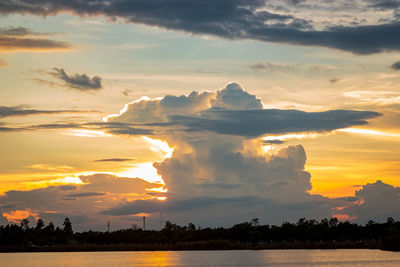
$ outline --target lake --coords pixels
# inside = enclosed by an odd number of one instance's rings
[[[400,252],[391,252],[376,250],[354,250],[349,249],[345,250],[247,250],[225,251],[169,251],[139,252],[135,251],[129,252],[55,252],[33,253],[0,253],[0,266],[38,266],[42,267],[53,266],[136,266],[144,267],[149,266],[267,266],[364,266],[400,266]]]

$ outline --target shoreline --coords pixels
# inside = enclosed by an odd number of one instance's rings
[[[299,242],[277,243],[258,243],[254,244],[250,243],[244,243],[225,241],[209,241],[205,242],[198,242],[167,244],[105,244],[99,245],[93,244],[71,245],[37,246],[14,246],[0,247],[0,253],[27,252],[90,252],[113,251],[189,251],[212,250],[284,250],[307,249],[377,249],[386,250],[381,242],[366,241],[354,242]]]

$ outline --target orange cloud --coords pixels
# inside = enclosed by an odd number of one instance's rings
[[[38,213],[31,211],[33,210],[27,209],[25,210],[17,210],[9,212],[3,212],[3,216],[7,218],[7,220],[11,222],[18,223],[22,220],[31,216],[35,218],[36,220],[39,219],[38,214]]]
[[[334,214],[332,217],[334,218],[335,216],[338,220],[343,221],[353,221],[358,218],[356,217],[358,216],[350,216],[347,214]]]

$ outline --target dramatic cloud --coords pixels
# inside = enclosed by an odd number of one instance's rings
[[[131,219],[147,214],[150,222],[161,212],[165,218],[178,223],[188,223],[188,218],[195,223],[206,225],[225,225],[243,221],[256,217],[267,223],[280,223],[284,220],[294,220],[306,216],[316,218],[329,217],[335,214],[335,207],[350,207],[355,199],[332,199],[307,193],[312,189],[311,176],[305,166],[307,158],[303,145],[282,146],[274,134],[327,132],[356,125],[366,124],[368,120],[381,114],[367,111],[335,110],[320,112],[305,112],[297,110],[278,110],[264,109],[261,99],[244,90],[239,84],[231,83],[222,89],[215,92],[192,92],[188,95],[175,96],[169,95],[162,98],[150,99],[144,97],[128,104],[117,114],[107,116],[104,122],[97,122],[81,124],[51,124],[31,126],[30,129],[100,129],[108,134],[129,135],[144,135],[167,142],[169,147],[174,148],[172,155],[152,164],[164,181],[167,192],[156,190],[149,192],[144,189],[160,187],[160,184],[151,184],[139,179],[120,178],[110,175],[101,174],[79,177],[84,184],[70,188],[50,187],[28,191],[8,191],[0,200],[1,204],[14,206],[4,212],[29,209],[41,216],[49,216],[51,210],[64,214],[68,212],[76,216],[85,214],[85,218],[81,218],[83,225],[88,225],[97,216],[101,218],[111,216],[121,223],[126,222],[124,218]],[[124,162],[125,158],[104,158],[97,162],[118,161]],[[263,146],[275,146],[271,152],[265,152]],[[355,216],[361,216],[359,211],[354,211]],[[45,204],[49,199],[53,199],[51,204]],[[89,209],[90,204],[95,208]]]
[[[391,68],[394,70],[400,70],[400,61],[398,62],[397,62],[391,65]]]
[[[32,109],[26,108],[22,106],[10,107],[4,106],[0,106],[0,118],[11,116],[17,116],[38,115],[54,114],[69,113],[83,113],[96,112],[94,111],[90,111],[70,110],[42,110]]]
[[[71,44],[65,42],[42,38],[38,38],[38,36],[47,35],[50,34],[37,33],[25,28],[19,27],[11,27],[7,28],[0,28],[0,52],[3,51],[43,51],[56,50],[67,49],[71,48]]]
[[[71,12],[80,16],[102,15],[111,18],[121,18],[128,22],[145,24],[155,26],[197,34],[207,34],[229,39],[253,39],[262,41],[297,45],[318,46],[340,49],[359,54],[368,54],[400,49],[400,38],[398,34],[400,27],[400,23],[392,17],[385,17],[386,23],[380,23],[360,25],[360,22],[339,25],[336,20],[322,28],[317,22],[310,20],[310,16],[295,17],[296,11],[311,10],[319,11],[327,8],[328,4],[319,2],[311,1],[300,2],[286,1],[284,9],[273,1],[257,0],[225,0],[221,1],[205,0],[201,1],[173,0],[164,1],[116,0],[61,1],[40,0],[34,2],[27,0],[12,1],[7,0],[0,3],[0,13],[5,14],[17,13],[45,16],[55,15],[61,12]],[[341,12],[347,8],[358,9],[358,13],[366,9],[389,9],[398,7],[397,2],[387,0],[383,3],[354,2],[347,4],[339,1],[331,6],[332,11]],[[285,10],[289,11],[285,13],[281,13]]]
[[[101,78],[97,76],[93,76],[92,78],[85,74],[77,74],[69,75],[61,68],[53,68],[54,72],[49,73],[57,78],[61,80],[65,83],[64,85],[69,88],[74,89],[81,91],[97,91],[101,89],[102,89]]]
[[[294,110],[264,110],[261,100],[245,91],[237,84],[232,83],[215,93],[209,92],[193,92],[186,96],[169,96],[152,100],[143,98],[126,105],[120,114],[108,116],[107,121],[114,123],[136,123],[154,127],[154,138],[158,137],[168,142],[169,146],[175,148],[172,156],[153,164],[162,177],[168,189],[167,200],[161,202],[153,199],[128,201],[104,210],[100,213],[107,215],[119,216],[138,215],[142,213],[159,213],[168,214],[178,222],[187,223],[186,218],[192,218],[196,223],[209,224],[226,224],[227,218],[235,222],[257,217],[264,221],[279,223],[284,219],[296,220],[300,216],[329,217],[333,215],[335,206],[351,204],[350,200],[325,198],[307,193],[312,187],[309,172],[305,171],[306,153],[302,145],[284,147],[273,154],[263,153],[261,148],[265,145],[274,146],[283,142],[266,142],[260,137],[270,134],[282,134],[294,132],[323,132],[356,125],[365,124],[367,119],[377,117],[379,113],[343,110],[310,113]]]

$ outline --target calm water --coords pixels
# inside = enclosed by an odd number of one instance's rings
[[[147,252],[74,252],[52,253],[0,253],[0,266],[38,266],[42,267],[53,266],[137,266],[143,267],[150,266],[364,266],[400,266],[400,253],[375,250],[260,250],[256,251],[242,250],[240,251],[169,251]]]

